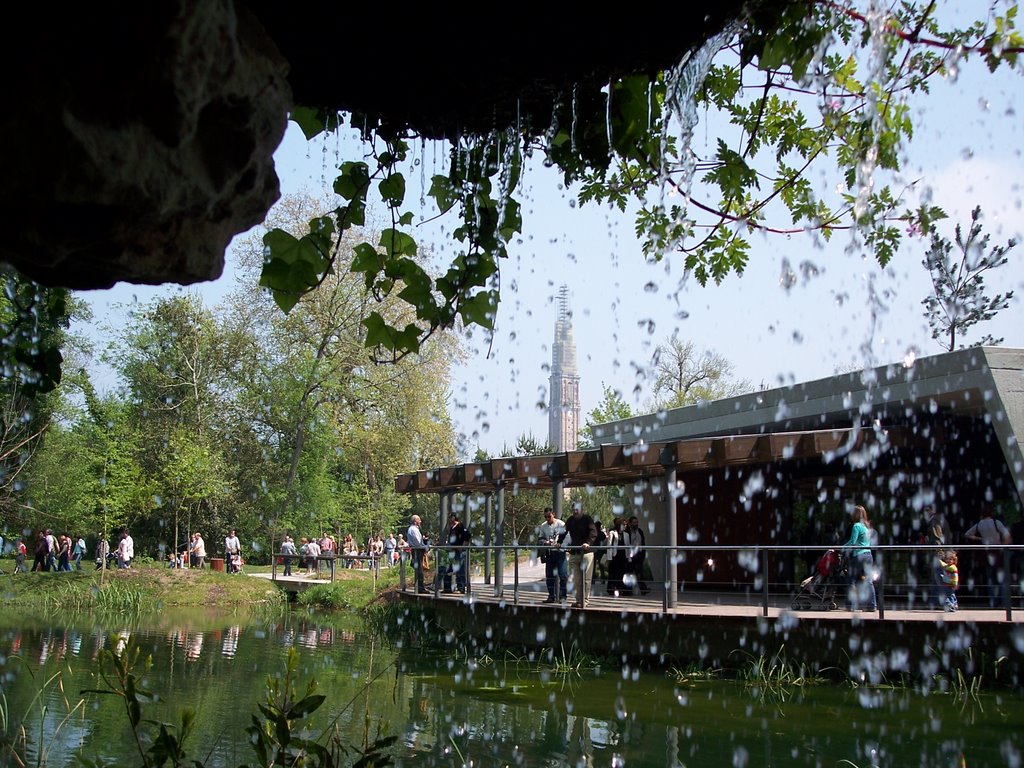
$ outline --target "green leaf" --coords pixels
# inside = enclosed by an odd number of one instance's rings
[[[318,709],[326,700],[326,696],[322,695],[312,695],[306,697],[293,705],[288,712],[288,719],[292,720],[305,717]]]
[[[396,229],[389,228],[382,231],[379,244],[390,257],[399,256],[415,256],[417,252],[417,248],[415,240],[407,234]]]
[[[384,202],[393,207],[397,207],[401,205],[404,199],[406,187],[404,176],[399,173],[393,173],[380,181],[378,185],[378,190]]]
[[[357,198],[364,200],[370,179],[368,165],[363,162],[350,162],[344,162],[340,168],[342,174],[337,177],[334,183],[334,191],[346,200],[353,200]]]
[[[453,185],[451,181],[448,177],[441,175],[433,175],[432,182],[427,195],[431,197],[435,200],[439,210],[443,212],[449,210],[459,198],[457,189]]]
[[[342,123],[341,116],[335,112],[328,114],[322,110],[307,107],[297,106],[292,109],[290,119],[300,127],[307,141],[326,131],[335,131]]]
[[[351,264],[351,271],[374,276],[380,272],[384,265],[384,256],[377,251],[371,244],[364,242],[355,246],[353,250],[354,255]]]
[[[459,304],[459,313],[465,324],[470,325],[474,324],[489,330],[493,329],[498,297],[496,290],[481,291],[470,297],[463,299]]]

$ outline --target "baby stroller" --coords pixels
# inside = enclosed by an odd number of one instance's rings
[[[838,606],[835,599],[837,590],[847,585],[847,564],[842,552],[830,548],[817,562],[813,573],[801,582],[799,589],[792,599],[792,610],[835,610]]]

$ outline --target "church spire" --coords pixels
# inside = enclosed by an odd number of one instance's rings
[[[557,300],[557,315],[552,353],[552,363],[550,381],[549,428],[548,443],[561,452],[576,449],[580,424],[579,379],[576,363],[576,349],[573,335],[572,316],[568,304],[568,286],[562,285]]]

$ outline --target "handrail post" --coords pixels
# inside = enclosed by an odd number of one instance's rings
[[[675,457],[665,454],[661,458],[665,466],[664,491],[665,497],[665,528],[669,545],[666,555],[665,569],[663,579],[665,593],[663,603],[665,612],[677,606],[678,580],[678,574],[676,564],[676,546],[678,542],[677,501],[677,473],[675,461]]]
[[[765,547],[760,550],[762,554],[763,590],[763,614],[766,618],[769,613],[768,582],[769,552]]]
[[[1005,617],[1008,622],[1012,620],[1012,600],[1011,589],[1012,585],[1011,580],[1012,567],[1011,559],[1013,554],[1004,544],[1001,548],[1002,560],[1003,567],[1002,572],[1002,584],[998,585],[1003,593],[1005,613]],[[998,578],[998,568],[996,571]]]
[[[664,561],[663,565],[666,576],[664,580],[665,587],[663,598],[663,611],[667,613],[675,605],[673,583],[675,580],[668,576],[672,567],[672,549],[666,549],[663,554],[664,556]]]
[[[277,577],[277,564],[278,556],[272,552],[272,581],[276,581]]]
[[[495,539],[496,547],[494,551],[495,564],[494,573],[494,591],[495,597],[502,597],[504,593],[503,573],[504,569],[504,555],[503,551],[504,539],[504,502],[505,492],[503,480],[499,480],[496,487],[497,503],[495,519]]]
[[[877,561],[875,565],[875,571],[878,575],[877,584],[875,591],[876,603],[878,610],[878,615],[880,620],[884,619],[885,615],[885,603],[884,599],[885,585],[885,574],[882,550],[875,550],[877,554]]]
[[[514,568],[513,601],[513,605],[518,605],[519,597],[519,544],[517,540],[513,545]]]

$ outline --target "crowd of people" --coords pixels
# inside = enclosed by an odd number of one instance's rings
[[[31,552],[32,558],[31,569],[28,565],[29,550],[25,537],[20,537],[13,542],[12,550],[15,560],[14,574],[29,572],[66,572],[82,570],[82,561],[88,552],[84,537],[71,535],[70,533],[54,534],[52,529],[42,529],[37,532]],[[133,541],[127,531],[122,531],[119,546],[115,553],[111,553],[109,545],[102,533],[97,534],[96,568],[115,567],[127,568],[134,557],[134,546]],[[0,535],[0,551],[4,550],[4,539]]]
[[[578,607],[587,608],[598,578],[604,578],[606,595],[615,598],[647,594],[649,589],[646,579],[646,539],[637,516],[627,518],[616,516],[607,530],[587,513],[581,503],[575,502],[570,518],[564,522],[557,518],[551,507],[544,508],[544,520],[536,530],[538,558],[544,563],[548,603],[568,601],[568,576],[571,569],[576,587],[576,603]]]
[[[392,568],[399,560],[401,553],[408,548],[403,535],[379,533],[371,536],[361,545],[350,533],[343,536],[339,545],[331,532],[325,532],[319,537],[300,537],[297,543],[291,535],[285,535],[280,547],[279,564],[284,567],[283,576],[294,576],[293,564],[306,575],[319,577],[326,572],[333,576],[335,568],[351,568],[374,569],[379,565]]]

